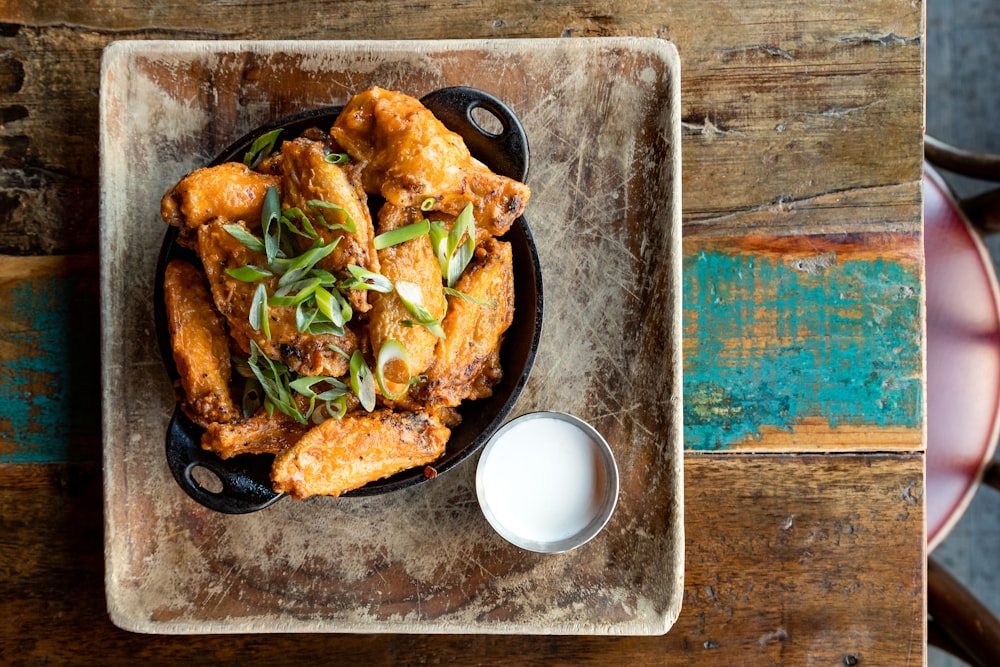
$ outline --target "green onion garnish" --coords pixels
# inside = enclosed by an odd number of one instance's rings
[[[223,225],[223,229],[249,249],[254,252],[265,254],[265,247],[262,241],[248,232],[242,225],[234,223]]]
[[[246,265],[235,269],[226,268],[225,272],[235,279],[244,282],[253,282],[262,278],[274,275],[266,269],[261,268],[254,265]]]
[[[376,250],[379,250],[403,243],[428,233],[430,228],[430,222],[425,219],[418,222],[406,225],[380,234],[374,238],[374,246]]]
[[[371,412],[375,406],[375,382],[370,369],[367,365],[362,354],[359,350],[355,350],[351,358],[350,365],[350,381],[352,390],[359,400],[361,404],[367,411]]]
[[[447,269],[445,276],[448,287],[453,287],[472,258],[475,250],[475,232],[474,219],[472,213],[472,205],[468,204],[457,218],[448,236],[448,254]],[[463,234],[466,238],[465,242],[460,244]]]
[[[332,164],[344,164],[350,162],[350,156],[346,153],[330,153],[325,157],[325,161]]]
[[[370,290],[382,293],[390,293],[393,289],[392,282],[386,277],[380,274],[376,273],[354,264],[351,264],[346,267],[351,274],[351,278],[345,279],[340,286],[344,289],[355,289]]]
[[[415,323],[423,326],[436,336],[443,339],[446,337],[441,324],[442,318],[435,318],[426,307],[423,302],[422,290],[418,284],[407,281],[396,281],[395,290],[406,308],[415,319]]]
[[[477,298],[449,287],[443,287],[443,292],[447,295],[457,297],[469,302],[479,305],[493,308],[497,307],[497,303],[494,301],[488,301]]]
[[[280,244],[280,227],[281,205],[279,193],[276,187],[270,186],[267,190],[264,201],[261,217],[261,222],[264,238],[265,252],[269,266],[278,255]]]
[[[249,168],[254,169],[267,157],[271,154],[277,139],[282,130],[280,128],[268,132],[255,139],[249,150],[245,155],[242,163]]]
[[[249,318],[249,322],[252,328],[256,331],[262,331],[267,339],[270,339],[269,322],[269,313],[267,300],[267,292],[263,283],[258,283],[253,296],[250,308]]]
[[[320,200],[310,200],[306,202],[310,208],[331,210],[339,213],[343,216],[344,222],[340,224],[328,223],[322,215],[318,211],[316,214],[318,220],[331,231],[341,229],[353,234],[357,234],[357,229],[355,221],[347,210],[341,206]]]
[[[436,202],[436,198],[432,197],[427,197],[421,202],[420,206],[420,210],[426,212],[432,210]]]
[[[410,373],[408,351],[396,340],[390,339],[384,342],[378,353],[375,375],[379,388],[383,395],[390,400],[397,400],[405,394],[411,383],[412,377]],[[394,362],[401,362],[405,368],[407,377],[406,381],[401,383],[387,380],[385,376],[385,367]],[[388,386],[389,382],[403,387],[400,391],[391,391]]]

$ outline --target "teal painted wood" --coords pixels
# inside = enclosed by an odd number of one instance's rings
[[[63,275],[34,277],[15,281],[0,299],[4,310],[5,350],[0,359],[0,435],[5,443],[0,449],[0,463],[60,462],[98,458],[100,426],[99,319],[93,270],[75,269]]]
[[[923,422],[920,279],[917,267],[883,260],[840,260],[832,253],[801,261],[784,261],[780,258],[703,251],[684,256],[685,411],[685,443],[688,450],[726,450],[742,440],[759,438],[764,426],[790,431],[805,418],[821,417],[834,427],[847,424],[920,429]]]

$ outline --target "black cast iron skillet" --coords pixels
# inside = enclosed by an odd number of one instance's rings
[[[438,474],[448,471],[480,448],[505,420],[524,387],[532,365],[541,330],[542,312],[542,282],[537,252],[527,221],[521,216],[503,238],[512,245],[516,303],[514,319],[501,348],[503,378],[490,398],[465,402],[459,409],[463,422],[453,429],[445,454],[432,465]],[[166,432],[166,457],[176,482],[190,497],[212,510],[237,515],[262,510],[283,497],[271,489],[270,474],[273,455],[240,455],[224,461],[200,446],[202,430],[177,407]],[[473,88],[454,87],[435,90],[420,100],[443,124],[463,137],[472,155],[498,173],[524,182],[528,168],[528,148],[524,130],[514,113],[494,96]],[[324,107],[277,119],[241,138],[220,154],[211,165],[240,160],[257,136],[279,127],[284,129],[278,140],[290,139],[313,127],[329,129],[343,107]],[[197,256],[176,243],[177,229],[169,228],[162,245],[155,276],[154,305],[159,348],[171,380],[178,377],[171,350],[163,294],[163,280],[166,264],[178,256],[198,264]],[[362,496],[385,493],[424,483],[430,478],[421,466],[372,483],[343,495]],[[497,133],[485,130],[472,114],[481,108],[502,126]],[[209,490],[194,477],[198,469],[207,469],[219,480],[220,490]],[[372,198],[373,214],[377,212],[377,202]]]

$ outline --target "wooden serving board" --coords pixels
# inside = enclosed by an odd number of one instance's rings
[[[104,51],[101,86],[101,257],[106,588],[110,617],[122,628],[147,633],[330,632],[663,634],[679,614],[683,583],[679,61],[673,45],[658,39],[604,38],[562,40],[358,42],[118,42]],[[529,219],[542,261],[545,318],[534,370],[513,415],[549,408],[574,413],[593,423],[610,441],[621,471],[621,492],[617,511],[602,534],[580,549],[557,556],[519,551],[492,532],[478,507],[474,486],[475,458],[417,488],[375,497],[284,500],[261,512],[239,516],[218,514],[191,501],[172,480],[164,456],[164,436],[175,398],[156,346],[151,298],[156,257],[165,229],[158,215],[160,196],[171,184],[261,122],[308,107],[339,104],[373,84],[418,96],[447,85],[471,85],[500,97],[520,116],[531,150]]]

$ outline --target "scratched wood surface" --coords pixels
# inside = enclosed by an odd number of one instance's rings
[[[672,630],[662,637],[578,637],[560,636],[299,634],[180,637],[132,634],[115,628],[104,608],[101,548],[101,471],[96,464],[49,466],[23,464],[0,467],[5,506],[0,541],[0,607],[7,620],[0,627],[0,662],[6,665],[67,664],[135,665],[211,664],[488,665],[834,665],[922,665],[922,562],[904,557],[922,526],[922,462],[919,454],[879,455],[798,456],[776,455],[692,456],[685,461],[687,524],[684,606]]]
[[[882,0],[858,5],[839,3],[684,1],[667,4],[511,1],[497,5],[344,1],[330,6],[310,0],[247,3],[240,8],[178,0],[143,8],[116,0],[87,3],[0,3],[0,254],[6,255],[0,311],[25,323],[0,348],[6,393],[0,407],[0,461],[96,461],[99,457],[96,314],[97,192],[97,96],[100,51],[112,39],[482,38],[635,35],[664,37],[677,44],[682,58],[685,336],[686,443],[691,450],[685,464],[687,551],[684,607],[675,627],[662,639],[527,638],[463,636],[142,637],[118,631],[107,621],[101,581],[99,472],[93,464],[2,464],[0,549],[4,612],[26,622],[6,626],[0,646],[4,662],[73,664],[83,655],[105,663],[199,661],[228,663],[252,654],[276,662],[323,661],[336,654],[372,664],[447,662],[579,664],[626,660],[641,664],[923,664],[921,493],[923,411],[909,383],[923,374],[907,346],[922,335],[921,317],[905,321],[920,290],[920,162],[922,131],[922,5]],[[865,347],[877,336],[897,341],[903,358],[868,367],[869,386],[852,384],[821,401],[805,392],[825,390],[844,377],[821,340],[828,327],[839,345]],[[779,517],[781,525],[802,506],[816,520],[794,557],[758,528]],[[878,549],[857,550],[855,516],[891,516],[900,518],[864,533]],[[749,593],[743,607],[728,603],[711,577],[740,581]],[[722,342],[700,339],[700,317],[720,326]],[[818,293],[828,300],[818,313],[807,312],[797,298]],[[718,303],[700,280],[710,274],[724,294]],[[746,312],[754,316],[750,343],[737,322]],[[764,387],[765,405],[755,406],[747,387]],[[726,510],[737,489],[753,502]],[[819,458],[769,453],[837,451]],[[82,265],[46,255],[89,255]],[[778,327],[804,316],[810,330]],[[72,354],[40,353],[44,345],[62,346]],[[797,336],[814,355],[797,357]],[[847,295],[872,291],[869,301],[841,297]],[[692,495],[699,484],[710,492],[701,501]],[[784,356],[802,363],[781,369]],[[758,271],[769,281],[745,282]],[[878,296],[894,295],[886,311]],[[826,472],[838,467],[839,484]],[[72,392],[58,378],[72,378]]]
[[[120,626],[142,632],[257,631],[489,632],[579,634],[663,634],[677,616],[683,570],[680,298],[679,124],[676,51],[664,40],[633,38],[592,39],[376,43],[364,42],[119,42],[106,52],[102,93],[102,259],[106,537],[109,611]],[[526,554],[503,541],[488,527],[476,502],[475,465],[463,465],[419,487],[381,496],[282,502],[259,513],[234,518],[197,505],[178,488],[164,462],[164,433],[176,397],[159,360],[149,295],[165,226],[158,216],[158,202],[169,186],[251,128],[282,115],[327,104],[344,104],[354,92],[379,84],[419,96],[461,83],[475,85],[508,102],[532,139],[530,223],[543,273],[544,315],[534,366],[512,415],[552,408],[579,415],[600,430],[613,449],[622,482],[615,514],[599,536],[580,549],[555,557]]]

